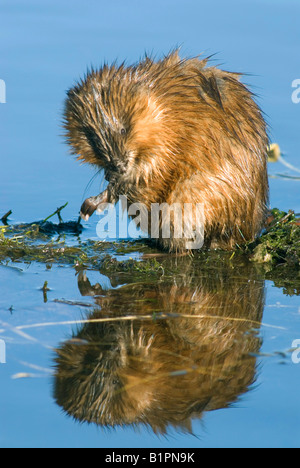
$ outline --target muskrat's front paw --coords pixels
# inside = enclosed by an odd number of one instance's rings
[[[100,213],[103,209],[102,205],[107,203],[108,199],[108,192],[106,189],[105,191],[98,195],[99,196],[91,197],[85,200],[81,207],[80,214],[81,218],[85,221],[89,221],[88,220],[93,214],[98,209]]]
[[[92,198],[86,199],[82,205],[81,207],[80,214],[81,218],[85,221],[89,221],[88,220],[93,214],[96,210],[97,208],[97,204],[94,203],[93,196]]]

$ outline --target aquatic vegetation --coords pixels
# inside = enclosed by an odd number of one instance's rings
[[[293,211],[283,212],[277,209],[273,209],[269,221],[269,225],[263,234],[254,242],[247,245],[244,249],[245,253],[251,261],[262,266],[266,279],[273,280],[276,287],[282,287],[285,294],[292,295],[296,294],[300,296],[300,220]]]
[[[277,209],[273,209],[270,216],[268,226],[264,233],[254,242],[248,244],[245,249],[245,252],[250,255],[251,260],[260,263],[267,263],[275,265],[285,265],[300,268],[300,219],[298,219],[293,211],[286,213]]]
[[[169,260],[167,255],[162,254],[152,249],[144,241],[124,242],[100,242],[90,240],[83,242],[79,239],[82,228],[80,221],[63,223],[60,214],[60,208],[54,214],[42,221],[34,223],[0,227],[0,262],[44,262],[48,268],[52,264],[60,264],[69,265],[77,269],[92,268],[98,269],[105,274],[127,274],[142,277],[157,275],[157,279],[164,274],[171,274],[177,271],[178,264]],[[279,287],[283,287],[286,294],[300,294],[300,221],[293,211],[286,213],[274,208],[271,213],[268,222],[268,226],[260,237],[255,241],[233,252],[214,251],[194,253],[190,260],[197,261],[216,271],[226,263],[230,268],[233,264],[237,269],[240,262],[250,261],[255,263],[261,271],[262,277],[272,280]],[[76,245],[69,245],[67,237],[71,235],[79,240]],[[60,219],[58,224],[53,223],[48,219],[57,213]],[[120,260],[119,256],[124,256],[124,260]],[[136,258],[131,258],[134,252]]]

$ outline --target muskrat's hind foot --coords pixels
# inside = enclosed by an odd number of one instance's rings
[[[106,189],[105,191],[100,194],[97,196],[91,197],[85,200],[81,207],[80,214],[81,218],[85,221],[89,221],[88,220],[93,214],[97,209],[100,209],[101,205],[107,203],[108,201],[108,193]]]

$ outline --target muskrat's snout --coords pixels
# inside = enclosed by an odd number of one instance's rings
[[[105,166],[104,171],[105,175],[105,179],[109,182],[113,182],[113,181],[118,179],[118,177],[123,175],[126,173],[127,169],[127,165],[125,161],[116,161],[118,162],[111,163]]]

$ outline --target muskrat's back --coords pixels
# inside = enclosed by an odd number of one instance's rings
[[[239,75],[208,66],[206,60],[191,59],[181,60],[175,51],[157,63],[148,58],[134,66],[103,66],[99,71],[92,71],[68,93],[65,110],[65,124],[68,140],[79,159],[103,168],[108,184],[107,190],[94,199],[114,203],[120,195],[126,195],[129,203],[143,203],[150,214],[152,204],[201,204],[204,209],[204,243],[205,247],[230,249],[246,241],[253,240],[262,230],[266,218],[268,197],[267,152],[268,141],[265,121],[249,90],[239,80]],[[175,237],[176,219],[171,215],[170,238],[164,238],[160,233],[157,244],[171,251],[183,251],[187,240]],[[88,200],[84,205],[83,214],[91,214],[96,207]]]

